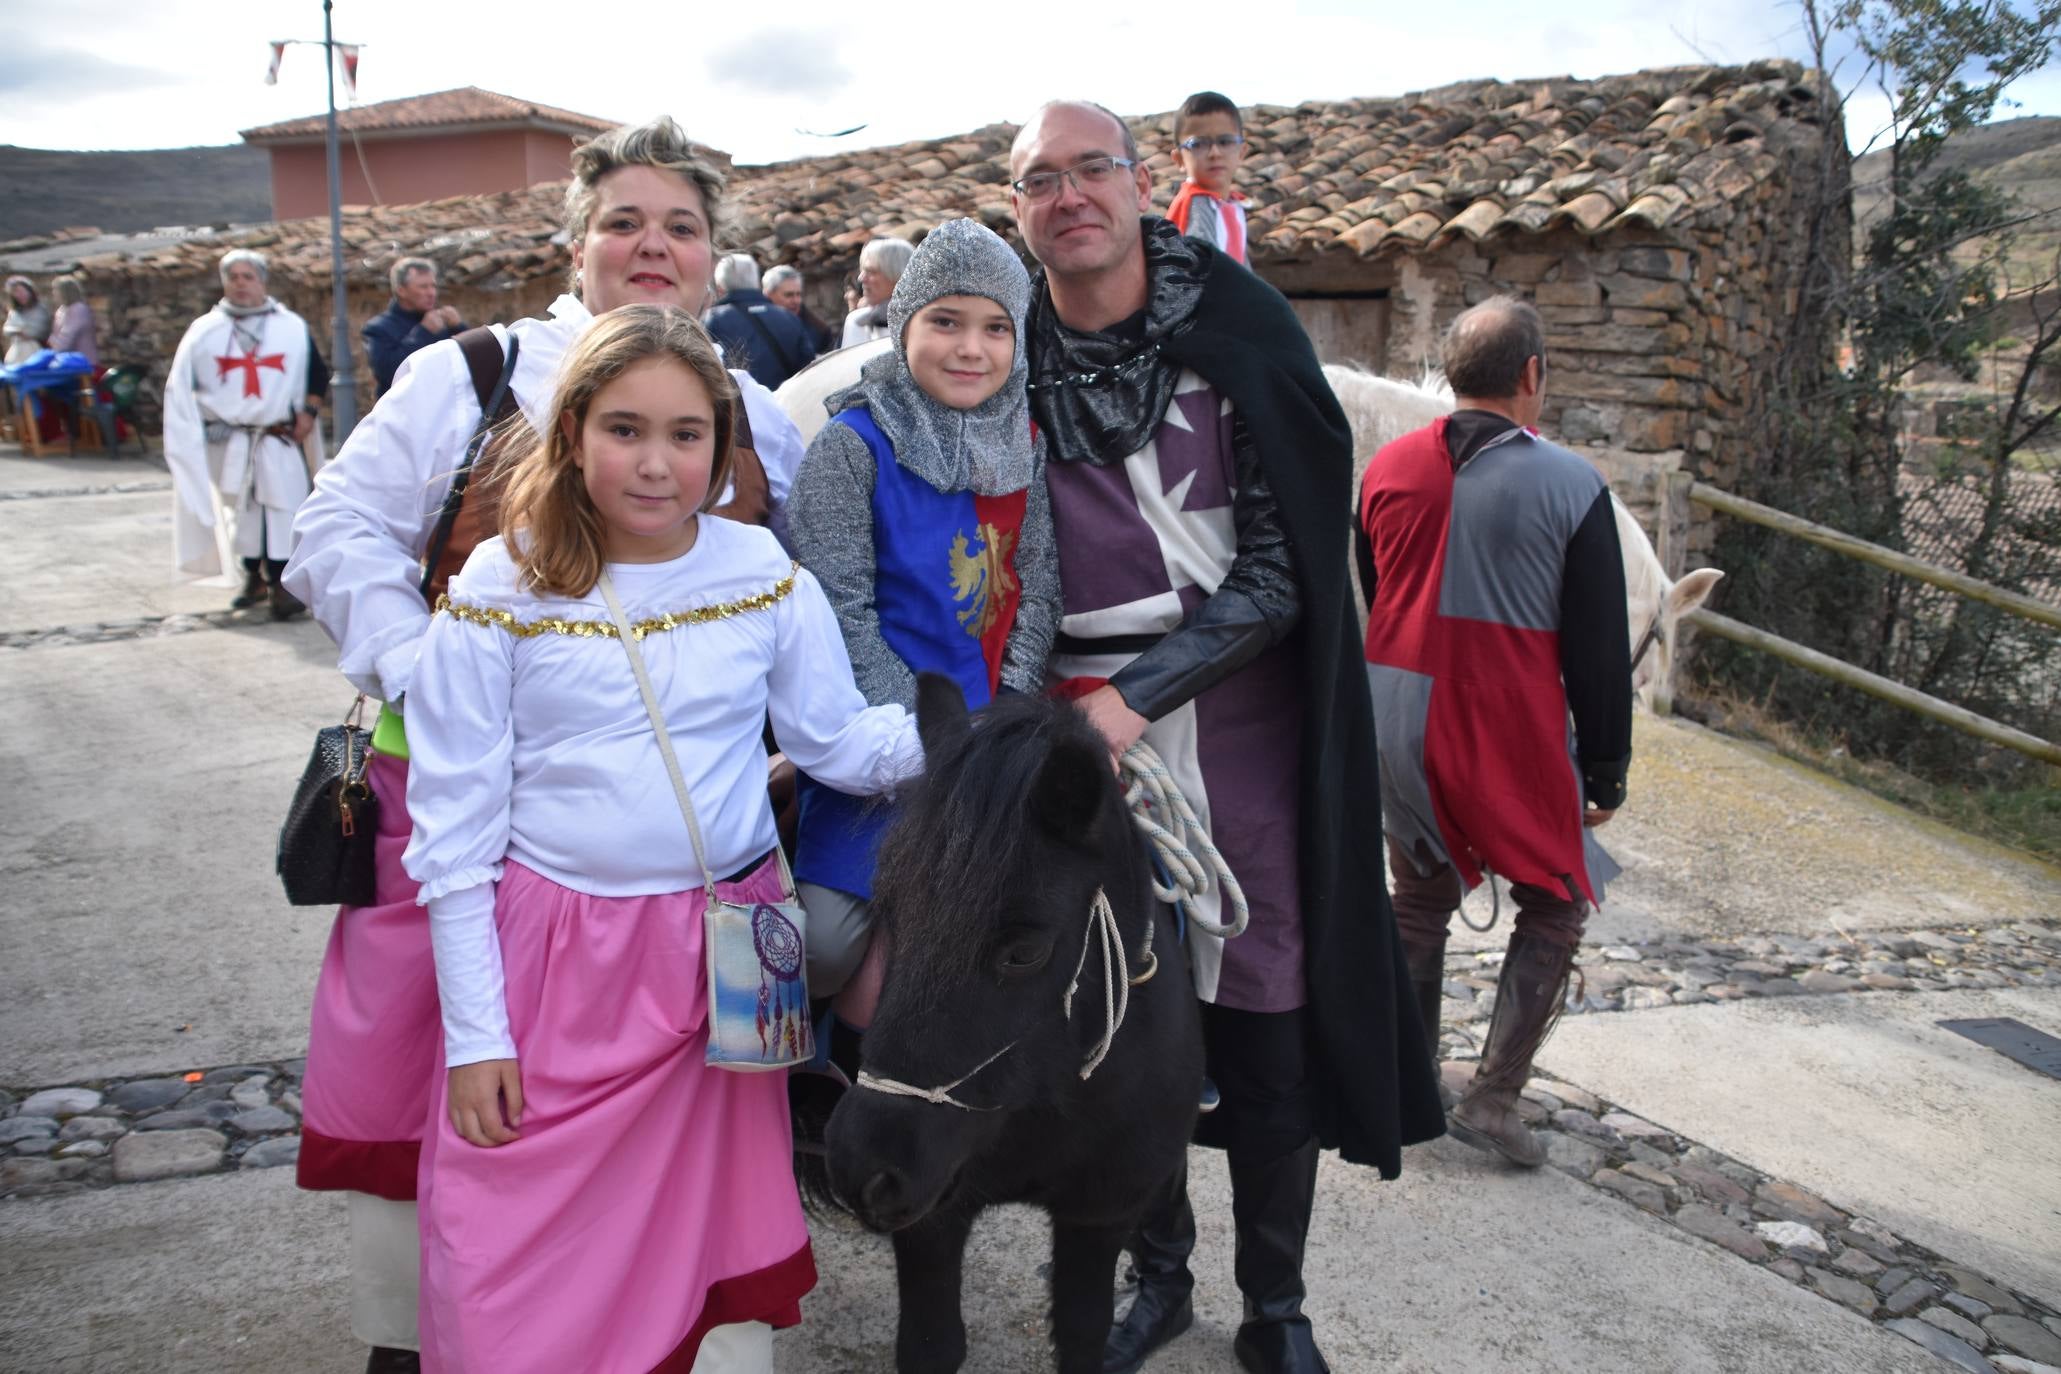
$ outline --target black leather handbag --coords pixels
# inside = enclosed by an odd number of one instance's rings
[[[371,733],[361,726],[366,697],[359,696],[342,724],[320,728],[309,762],[297,787],[278,839],[276,868],[291,904],[370,906],[374,900],[375,860],[379,801],[367,782]]]

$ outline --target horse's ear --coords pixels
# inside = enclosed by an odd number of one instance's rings
[[[970,715],[962,690],[953,678],[939,673],[923,672],[917,678],[917,714],[919,733],[927,758],[936,758],[947,752],[970,733]]]
[[[1032,817],[1053,836],[1064,841],[1084,843],[1091,837],[1106,780],[1111,776],[1108,751],[1094,744],[1078,740],[1059,741],[1041,764],[1030,794],[1029,804]]]

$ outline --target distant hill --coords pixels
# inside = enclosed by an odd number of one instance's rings
[[[134,232],[161,226],[264,221],[271,217],[269,158],[262,149],[239,145],[161,150],[94,152],[43,150],[0,145],[0,183],[9,189],[0,199],[0,241],[39,235],[70,226],[95,226],[110,232]]]
[[[1949,138],[1934,166],[1939,170],[1965,170],[1978,182],[2017,195],[2031,210],[2061,210],[2061,117],[2025,117],[1988,124]],[[1854,169],[1855,214],[1858,224],[1867,225],[1882,211],[1889,168],[1887,151],[1877,151],[1857,160]],[[2033,231],[2050,237],[2060,227],[2050,222]]]

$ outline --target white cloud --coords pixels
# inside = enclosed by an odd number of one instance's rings
[[[1247,104],[1406,93],[1466,79],[1605,74],[1661,66],[1803,54],[1802,34],[1789,0],[1598,0],[1579,9],[1527,0],[1479,0],[1467,6],[1375,6],[1360,0],[1292,0],[1255,8],[1248,0],[1197,0],[1142,15],[1093,0],[869,11],[843,0],[793,0],[776,10],[778,28],[709,28],[706,6],[587,7],[505,0],[484,24],[476,7],[423,5],[417,0],[338,0],[337,38],[364,44],[360,94],[366,102],[472,84],[617,120],[671,113],[696,135],[750,163],[821,152],[829,145],[803,131],[869,126],[848,143],[896,143],[1017,119],[1051,96],[1089,96],[1126,113],[1172,109],[1191,90],[1214,87]],[[232,142],[238,130],[320,111],[324,94],[317,50],[290,49],[277,87],[263,86],[267,39],[320,37],[313,6],[223,8],[213,0],[167,0],[152,4],[73,0],[15,20],[27,39],[48,49],[90,30],[101,61],[158,73],[164,84],[95,80],[73,100],[0,88],[0,122],[10,142],[41,147],[147,147]],[[2025,113],[2061,113],[2061,84],[2048,72],[2020,84]]]

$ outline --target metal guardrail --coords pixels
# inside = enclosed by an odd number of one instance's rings
[[[1704,609],[1685,616],[1687,622],[1716,635],[1764,652],[1967,733],[2061,767],[2061,746],[1774,634]],[[2061,630],[2061,606],[1999,588],[1940,566],[1697,482],[1689,487],[1688,498],[1725,514],[1799,537],[1843,554]]]

